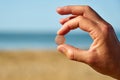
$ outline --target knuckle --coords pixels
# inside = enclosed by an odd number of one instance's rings
[[[82,16],[78,16],[79,20],[81,20],[85,18]]]
[[[97,57],[96,53],[97,53],[96,49],[93,49],[89,52],[92,54],[88,56],[86,60],[86,63],[90,65],[97,65]]]
[[[75,58],[76,50],[69,50],[68,53],[68,58],[71,60],[75,60]]]
[[[102,28],[102,32],[106,34],[109,34],[109,32],[113,31],[113,28],[110,24],[106,23],[108,24],[103,24],[101,30]]]
[[[92,8],[88,5],[85,5],[84,8],[86,10],[90,10]]]
[[[82,16],[78,16],[77,18],[79,22],[83,20],[85,18]]]
[[[95,58],[93,57],[89,57],[86,61],[87,64],[93,66],[97,64],[97,62]]]
[[[74,54],[72,53],[71,52],[68,56],[68,57],[70,60],[74,60]]]

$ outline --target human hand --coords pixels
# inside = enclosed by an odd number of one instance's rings
[[[71,14],[71,16],[60,20],[60,22],[63,26],[62,27],[57,33],[59,35],[64,35],[68,33],[69,31],[74,29],[79,28],[89,33],[89,34],[93,40],[93,42],[88,50],[83,50],[79,48],[76,48],[70,45],[66,44],[64,44],[58,45],[57,49],[61,52],[65,54],[69,59],[85,63],[89,65],[94,69],[99,72],[103,74],[108,75],[117,79],[120,79],[120,60],[120,45],[115,33],[111,25],[101,18],[93,9],[88,6],[63,6],[65,7],[58,8],[57,11],[59,14],[64,15]]]

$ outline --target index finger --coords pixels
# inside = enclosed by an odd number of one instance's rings
[[[92,8],[88,6],[82,5],[81,6],[79,5],[75,6],[77,5],[69,5],[71,6],[66,6],[57,8],[57,12],[62,15],[72,14],[73,15],[81,15],[92,20],[96,20],[99,21],[103,20]]]

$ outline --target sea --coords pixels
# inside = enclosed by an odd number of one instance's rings
[[[56,49],[57,45],[55,42],[56,33],[0,33],[0,50],[7,50],[11,49],[9,50],[13,49],[11,50],[16,49],[41,49],[39,50],[46,49]],[[65,35],[66,40],[66,44],[69,44],[76,47],[84,49],[88,49],[90,46],[93,40],[92,41],[91,37],[86,33],[82,34],[69,34]],[[120,33],[117,33],[117,36],[120,41]]]

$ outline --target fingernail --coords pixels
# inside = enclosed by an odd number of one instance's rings
[[[67,27],[63,25],[57,32],[58,35],[63,35],[64,31],[64,27]]]
[[[64,47],[60,47],[59,50],[61,53],[66,53],[67,51]]]
[[[58,30],[57,32],[58,36],[60,34],[60,30]]]
[[[61,11],[61,8],[63,7],[59,7],[58,6],[57,11]]]

